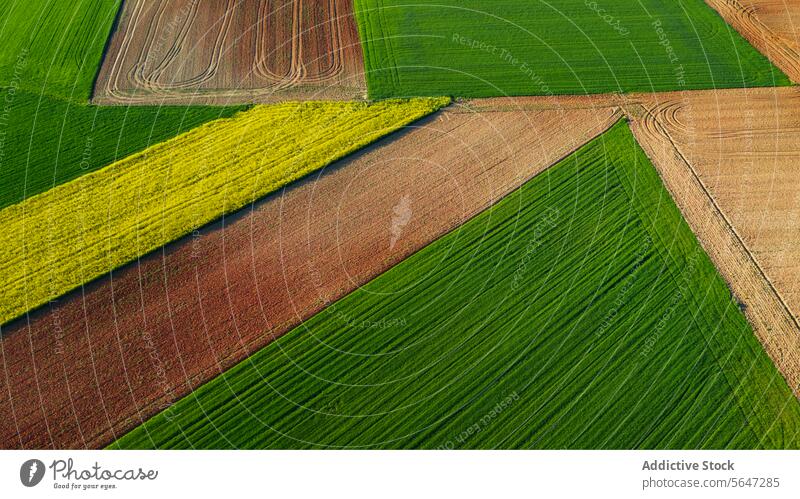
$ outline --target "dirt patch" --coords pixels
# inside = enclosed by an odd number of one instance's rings
[[[765,348],[796,393],[800,396],[800,337],[797,320],[800,309],[800,253],[796,243],[800,234],[800,185],[798,181],[797,158],[800,154],[800,94],[793,88],[656,94],[642,100],[642,118],[633,121],[632,127],[637,138],[653,161],[692,228],[744,307],[744,311]]]
[[[621,115],[614,109],[472,112],[467,105],[457,105],[288,189],[114,273],[61,300],[4,329],[0,352],[4,370],[0,380],[0,447],[98,447],[114,439],[339,298],[467,220],[612,125]],[[331,306],[324,313],[359,332]]]
[[[103,104],[274,102],[289,99],[341,100],[363,98],[366,91],[361,47],[350,0],[224,0],[202,3],[195,0],[129,0],[124,3],[118,27],[113,35],[96,83],[93,102]]]
[[[758,49],[786,74],[793,82],[800,83],[800,8],[800,2],[783,0],[706,0],[707,4],[713,8],[731,25],[754,46]]]

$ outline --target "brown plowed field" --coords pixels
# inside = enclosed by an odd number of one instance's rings
[[[800,3],[796,0],[706,0],[706,3],[716,10],[722,17],[787,75],[794,83],[800,83]]]
[[[797,321],[800,316],[800,251],[797,244],[800,234],[800,173],[797,160],[800,155],[800,92],[793,88],[656,94],[642,99],[643,108],[642,119],[634,120],[634,130],[640,142],[650,155],[693,229],[733,290],[747,306],[745,311],[761,341],[796,393],[800,396],[800,338]]]
[[[608,128],[622,115],[614,108],[536,111],[507,111],[489,108],[486,113],[472,113],[467,106],[455,106],[252,207],[90,285],[4,329],[0,352],[4,370],[0,378],[0,447],[96,447],[105,444],[318,311],[494,203],[523,182]]]
[[[103,62],[95,88],[94,101],[98,103],[164,103],[187,102],[197,103],[266,102],[288,99],[351,99],[363,97],[366,90],[361,47],[352,10],[352,0],[220,0],[202,3],[195,0],[128,0],[124,4],[120,19]]]

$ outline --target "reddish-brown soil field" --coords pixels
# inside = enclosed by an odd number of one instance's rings
[[[454,106],[231,217],[120,270],[3,329],[0,345],[0,448],[77,448],[102,446],[341,297],[481,211],[541,171],[602,132],[622,116],[616,108],[598,108],[515,111],[482,103],[483,113],[472,112],[469,105]]]
[[[191,0],[129,0],[124,3],[117,28],[113,35],[99,74],[93,101],[106,104],[167,103],[181,102],[204,103],[266,102],[288,99],[352,99],[364,96],[366,87],[361,47],[352,10],[352,0],[224,0],[202,3]]]
[[[796,0],[706,0],[706,3],[716,10],[722,17],[777,66],[795,83],[800,83],[800,3]]]

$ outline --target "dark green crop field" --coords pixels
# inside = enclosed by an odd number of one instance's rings
[[[244,107],[104,107],[92,106],[87,103],[120,0],[83,0],[72,2],[49,0],[0,0],[0,140],[0,209],[96,169],[216,118],[229,116]]]
[[[229,116],[244,107],[102,107],[83,104],[44,95],[36,95],[20,90],[13,94],[0,114],[0,209],[47,190],[55,186],[105,166],[117,160],[186,131],[212,119]]]
[[[112,444],[111,448],[289,448],[302,447],[449,448],[793,448],[799,447],[800,405],[761,347],[726,286],[696,240],[624,122],[532,180],[487,211],[354,292]]]
[[[538,0],[355,0],[356,13],[364,49],[369,93],[371,97],[446,95],[473,97],[513,95],[586,94],[598,93],[789,85],[789,79],[748,43],[701,0],[561,0],[554,2]]]

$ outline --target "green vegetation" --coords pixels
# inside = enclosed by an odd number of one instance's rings
[[[130,156],[97,171],[0,211],[0,220],[0,324],[18,317],[22,314],[142,256],[210,222],[239,209],[340,158],[449,104],[449,97],[402,100],[386,100],[376,103],[308,102],[258,106],[229,119],[214,121]]]
[[[230,116],[245,107],[99,107],[86,105],[120,1],[116,0],[82,0],[75,2],[61,2],[52,0],[0,1],[0,102],[0,209],[23,200],[195,127],[212,119]]]
[[[0,0],[0,85],[9,85],[13,80],[21,88],[37,94],[45,94],[83,102],[89,98],[96,73],[117,12],[120,6],[120,0],[80,0],[72,2],[53,0]]]
[[[374,98],[397,96],[446,95],[473,97],[512,95],[584,94],[613,92],[656,91],[734,87],[789,85],[790,80],[749,44],[701,0],[639,0],[561,0],[554,3],[536,0],[355,0],[356,14],[364,47],[369,93]]]
[[[117,160],[180,134],[210,120],[230,116],[244,107],[103,107],[80,104],[52,97],[35,95],[22,91],[14,93],[0,117],[0,209],[23,200],[80,176],[108,165]]]
[[[450,448],[798,448],[800,440],[800,405],[761,347],[718,273],[695,239],[654,170],[623,122],[483,213],[343,299],[112,444],[112,448],[276,448],[315,447]]]

